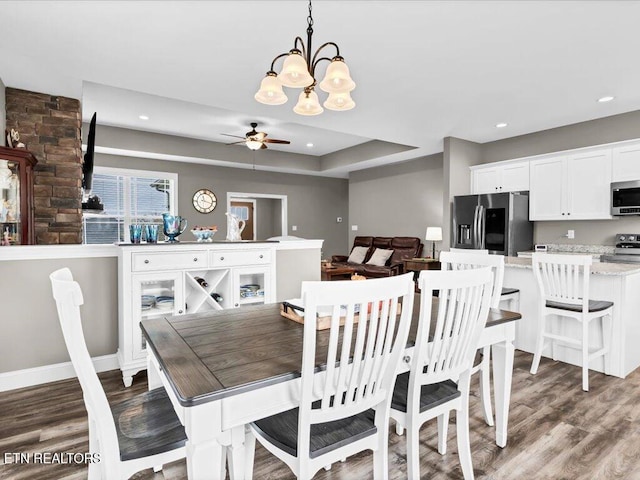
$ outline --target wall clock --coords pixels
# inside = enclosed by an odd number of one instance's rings
[[[201,189],[196,191],[192,198],[193,205],[196,210],[201,213],[208,213],[212,212],[215,208],[217,204],[217,199],[215,195],[211,190],[207,189]]]

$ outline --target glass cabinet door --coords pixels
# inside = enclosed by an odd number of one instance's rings
[[[184,281],[182,272],[168,272],[166,273],[134,275],[132,285],[132,314],[133,318],[132,327],[133,354],[134,358],[142,358],[146,356],[146,343],[139,326],[140,321],[156,317],[180,315],[185,313],[184,296]]]
[[[270,281],[270,271],[269,267],[245,267],[234,269],[234,307],[246,305],[270,303],[271,288]]]
[[[20,177],[20,163],[13,161],[0,159],[0,221],[2,245],[19,245],[24,243],[21,237],[21,215],[20,208],[21,204]]]

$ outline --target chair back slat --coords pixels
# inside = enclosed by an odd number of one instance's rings
[[[431,320],[432,295],[421,295],[420,321],[417,336],[410,383],[414,381],[421,385],[440,382],[452,378],[456,379],[464,371],[471,368],[480,336],[488,315],[493,289],[493,274],[490,267],[481,267],[470,270],[422,271],[419,278],[420,291],[427,292],[434,290],[439,291],[439,305],[435,327],[431,341],[429,333]]]
[[[532,265],[540,294],[540,300],[544,304],[548,301],[583,306],[583,311],[588,311],[588,299],[590,270],[593,260],[590,255],[566,255],[534,253],[532,257]]]
[[[99,438],[100,452],[105,461],[107,456],[119,459],[119,454],[117,433],[108,401],[96,372],[85,342],[81,320],[80,307],[84,302],[82,292],[78,283],[74,281],[71,271],[66,267],[50,274],[53,294],[64,339],[71,361],[81,386],[89,419],[97,424],[97,433]]]
[[[412,274],[363,281],[325,282],[303,282],[302,292],[305,314],[299,422],[299,448],[308,449],[310,425],[349,417],[366,410],[380,406],[382,402],[389,401],[395,379],[396,369],[406,345],[413,307],[414,290]],[[329,341],[325,357],[322,348],[318,346],[316,324],[318,313],[325,317],[330,312],[331,316]],[[402,303],[402,312],[398,315],[398,302]],[[318,362],[325,365],[317,372]],[[319,404],[312,405],[316,400],[320,400]]]
[[[491,267],[494,274],[494,282],[493,286],[491,307],[498,308],[501,300],[503,282],[504,278],[504,257],[500,255],[489,255],[487,250],[472,250],[452,249],[448,252],[441,252],[440,259],[442,265],[442,269],[449,270],[463,270],[487,266]]]

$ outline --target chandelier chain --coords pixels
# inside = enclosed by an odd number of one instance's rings
[[[307,16],[308,26],[310,28],[312,28],[313,24],[312,11],[312,7],[311,0],[309,2],[308,10],[309,12],[308,18]]]

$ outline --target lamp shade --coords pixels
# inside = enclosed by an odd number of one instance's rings
[[[426,240],[433,241],[441,241],[442,239],[442,228],[440,227],[427,227],[426,234]]]
[[[323,104],[326,109],[337,111],[343,111],[352,109],[356,106],[350,95],[348,91],[344,93],[330,93],[327,99]]]
[[[341,57],[335,57],[327,68],[324,79],[322,81],[319,85],[322,90],[328,93],[344,93],[352,91],[356,86],[350,75],[349,68]]]
[[[324,110],[320,104],[317,94],[312,90],[308,92],[304,91],[300,93],[299,97],[298,102],[294,108],[293,111],[298,114],[302,115],[311,116],[321,114]]]
[[[286,103],[288,99],[282,89],[282,85],[275,72],[268,72],[264,79],[262,81],[259,89],[254,97],[258,102],[269,105],[280,105]]]
[[[306,60],[303,58],[299,50],[292,50],[284,61],[282,70],[278,76],[278,78],[284,86],[296,88],[302,88],[313,84],[314,80],[312,76],[309,73]]]

